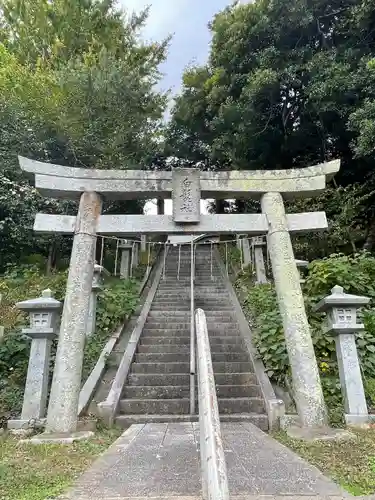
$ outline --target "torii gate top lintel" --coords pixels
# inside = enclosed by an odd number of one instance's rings
[[[108,199],[148,199],[156,196],[162,198],[171,198],[176,185],[173,179],[178,170],[183,175],[189,171],[191,176],[196,171],[196,182],[199,187],[201,197],[218,199],[239,197],[244,198],[260,198],[265,192],[279,192],[287,199],[313,196],[322,192],[326,186],[326,181],[331,179],[340,169],[340,160],[335,160],[317,165],[298,169],[276,170],[270,170],[201,172],[197,169],[175,169],[171,171],[119,170],[104,170],[69,167],[40,162],[19,156],[19,161],[22,170],[35,175],[35,186],[42,195],[58,198],[73,199],[78,199],[83,191],[96,191]]]

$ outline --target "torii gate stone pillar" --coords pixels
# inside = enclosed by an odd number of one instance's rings
[[[280,193],[274,192],[264,193],[261,199],[262,212],[266,214],[268,220],[269,228],[267,236],[268,248],[280,311],[282,318],[287,349],[291,366],[294,392],[299,395],[296,399],[297,409],[301,423],[305,426],[326,426],[327,416],[319,373],[300,284],[300,276],[296,264],[286,218],[283,199]]]
[[[85,332],[93,274],[96,233],[104,235],[117,235],[121,238],[133,237],[139,234],[246,234],[250,236],[267,235],[269,252],[292,373],[293,385],[300,424],[306,428],[321,427],[327,424],[326,410],[315,355],[304,305],[299,276],[289,233],[327,229],[327,220],[324,212],[285,214],[283,198],[311,197],[324,191],[327,182],[340,168],[338,160],[306,168],[285,170],[261,171],[201,172],[197,169],[175,169],[171,171],[152,172],[137,170],[111,170],[105,171],[74,168],[47,164],[19,157],[22,170],[35,174],[35,186],[42,195],[81,200],[77,217],[37,213],[33,230],[46,233],[74,234],[72,253],[46,427],[47,432],[74,433],[77,426],[78,397],[80,388]],[[173,198],[173,215],[101,215],[101,196],[110,199],[128,199]],[[204,198],[256,198],[261,200],[262,214],[200,214],[200,195]]]
[[[96,236],[97,224],[102,206],[101,196],[94,192],[84,192],[81,196],[73,242],[66,293],[63,309],[58,346],[48,409],[46,427],[46,433],[74,433],[77,428],[77,412],[81,382],[84,346],[95,262]]]

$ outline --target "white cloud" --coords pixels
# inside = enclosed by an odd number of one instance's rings
[[[201,64],[205,62],[209,51],[210,35],[207,25],[212,19],[214,14],[229,4],[231,0],[187,0],[122,0],[121,5],[129,11],[139,11],[151,3],[150,15],[143,33],[145,39],[161,40],[170,35],[173,36],[167,60],[162,69],[165,76],[161,86],[165,90],[170,88],[175,92],[179,90],[183,71],[187,65],[194,62]]]

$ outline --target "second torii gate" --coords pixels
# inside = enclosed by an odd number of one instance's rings
[[[254,235],[266,234],[271,262],[292,373],[298,413],[302,426],[325,426],[327,417],[322,390],[300,284],[300,278],[295,262],[290,233],[327,229],[327,220],[324,212],[285,214],[284,199],[313,196],[323,191],[328,180],[339,170],[340,160],[300,169],[264,171],[201,172],[197,169],[177,169],[167,172],[80,169],[43,163],[19,157],[21,168],[35,175],[35,186],[41,194],[57,198],[80,199],[78,216],[37,214],[34,229],[39,232],[48,232],[74,234],[71,259],[46,426],[46,432],[70,433],[76,431],[78,401],[81,379],[86,318],[88,313],[97,233],[126,236],[142,233],[162,234],[243,233]],[[153,197],[173,199],[173,215],[148,216],[142,215],[101,215],[102,199],[148,199]],[[200,198],[258,198],[261,202],[262,214],[200,215]]]

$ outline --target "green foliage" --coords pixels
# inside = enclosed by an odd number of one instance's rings
[[[96,327],[96,333],[86,341],[83,370],[82,376],[83,380],[88,376],[97,361],[100,354],[109,336],[113,333],[114,329],[131,316],[138,302],[138,294],[139,282],[135,280],[126,280],[112,279],[98,296]]]
[[[137,16],[126,16],[112,0],[69,0],[21,2],[17,0],[0,0],[0,149],[2,160],[0,168],[0,269],[10,262],[17,262],[30,253],[40,253],[46,257],[52,254],[52,268],[59,258],[68,256],[66,238],[37,236],[33,232],[33,220],[36,212],[71,214],[77,211],[76,203],[42,198],[30,185],[30,181],[21,171],[18,164],[18,155],[52,163],[91,168],[139,168],[145,165],[159,147],[163,113],[167,103],[167,95],[155,88],[161,76],[158,66],[165,60],[167,40],[151,43],[141,42],[139,35],[147,16],[147,10]],[[103,210],[107,213],[138,213],[142,202],[127,201],[120,203],[106,203]]]
[[[283,432],[278,433],[273,436],[320,470],[327,476],[340,485],[352,495],[370,495],[374,493],[375,489],[375,474],[374,451],[375,437],[374,428],[364,430],[352,429],[350,431],[355,433],[355,440],[318,441],[310,442],[291,439]]]
[[[65,491],[82,472],[89,468],[93,461],[106,450],[121,434],[121,430],[114,428],[110,430],[98,429],[94,436],[89,440],[77,442],[72,446],[48,444],[41,446],[35,446],[31,444],[20,444],[19,439],[10,436],[6,433],[0,436],[1,453],[0,458],[0,498],[7,500],[43,500],[56,498]]]
[[[210,24],[212,39],[208,63],[203,66],[188,67],[183,76],[181,93],[175,101],[167,136],[168,152],[220,169],[281,169],[307,166],[336,158],[341,159],[341,169],[336,181],[343,189],[331,189],[319,199],[321,205],[330,205],[329,221],[333,230],[330,235],[314,235],[312,259],[340,251],[355,251],[366,243],[367,250],[375,248],[374,174],[375,144],[375,33],[373,27],[375,12],[374,2],[344,0],[335,3],[324,0],[302,1],[272,0],[256,0],[252,2],[235,2],[216,15]],[[306,239],[301,239],[304,252],[308,252]],[[302,205],[291,203],[290,207],[293,212]],[[305,200],[305,207],[314,204],[314,200]]]
[[[375,393],[374,389],[375,369],[375,310],[374,306],[375,294],[374,282],[375,276],[375,258],[364,252],[353,256],[333,255],[329,258],[313,261],[309,266],[309,273],[303,287],[306,309],[308,314],[315,351],[321,375],[324,393],[327,403],[334,414],[332,418],[337,423],[341,418],[341,412],[342,402],[334,341],[333,337],[322,332],[323,315],[313,312],[313,307],[320,299],[329,294],[332,287],[339,283],[347,293],[369,296],[372,300],[369,305],[362,313],[365,330],[357,335],[357,346],[363,374],[366,381],[366,392],[370,405],[374,403]],[[256,346],[270,377],[277,382],[283,385],[290,379],[290,369],[284,337],[282,321],[277,303],[276,293],[273,285],[262,285],[254,286],[240,275],[236,284],[241,296],[245,297],[242,304],[251,322],[255,322],[255,340]]]

